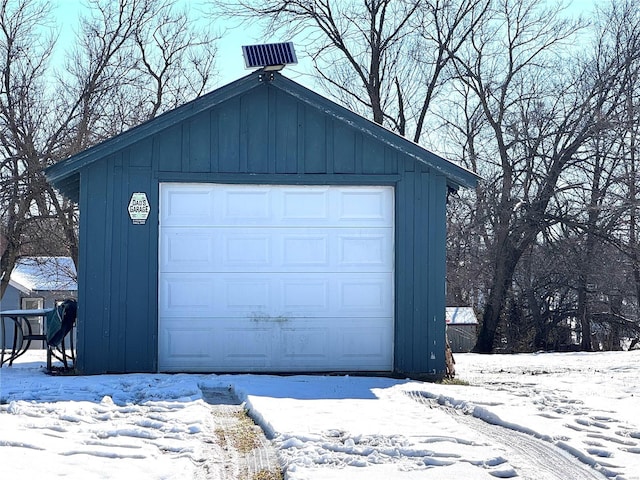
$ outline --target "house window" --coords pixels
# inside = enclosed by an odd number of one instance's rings
[[[31,297],[27,298],[21,298],[21,309],[29,310],[40,309],[44,308],[44,297]],[[31,327],[32,334],[37,334],[39,335],[44,334],[44,326],[42,317],[26,317]],[[40,342],[33,342],[31,348],[46,348],[44,341]]]
[[[34,297],[30,298],[21,298],[21,309],[40,309],[44,308],[44,298],[40,297]]]

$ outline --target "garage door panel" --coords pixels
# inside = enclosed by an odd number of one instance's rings
[[[259,315],[267,315],[269,309],[273,309],[273,291],[278,280],[264,274],[260,276],[224,273],[215,275],[200,272],[198,273],[172,273],[164,274],[160,281],[161,297],[159,307],[160,316],[173,317],[187,315],[192,318],[211,317],[224,317],[247,318]]]
[[[160,242],[161,247],[159,265],[161,271],[165,272],[206,270],[215,264],[215,253],[217,249],[216,238],[212,233],[210,229],[191,229],[187,230],[174,228],[176,229],[166,229],[161,233]]]
[[[161,221],[162,226],[267,226],[281,225],[315,227],[388,226],[393,224],[393,187],[375,187],[281,186],[256,185],[248,189],[246,185],[225,185],[163,184]]]
[[[276,219],[283,224],[313,227],[353,227],[354,225],[364,227],[388,227],[393,225],[393,188],[367,187],[284,187],[274,196],[279,200],[274,203]]]
[[[382,363],[391,361],[389,347],[386,341],[392,333],[389,329],[390,327],[386,319],[375,319],[366,323],[362,321],[352,322],[350,327],[342,329],[340,339],[342,356],[344,363],[349,363],[357,361],[364,365],[370,362],[375,362]]]
[[[297,325],[286,328],[282,328],[280,335],[280,342],[281,347],[280,362],[283,365],[292,364],[319,365],[326,365],[330,360],[329,346],[331,341],[331,334],[327,326],[317,327],[309,327],[300,321]]]
[[[223,369],[222,365],[228,365],[229,371],[239,370],[245,367],[252,367],[263,368],[268,366],[271,362],[272,353],[271,349],[272,345],[270,338],[272,334],[271,330],[267,325],[261,328],[254,325],[246,325],[243,329],[237,326],[231,327],[223,327],[219,329],[220,336],[225,339],[221,347],[220,365],[218,369]]]
[[[314,189],[298,188],[290,188],[282,190],[281,194],[277,196],[281,207],[281,215],[283,220],[287,220],[286,223],[292,225],[300,224],[305,225],[312,223],[328,223],[330,220],[329,189],[325,187],[318,187]]]
[[[393,230],[389,228],[342,228],[329,232],[319,228],[278,228],[267,234],[261,228],[231,227],[201,228],[165,227],[161,233],[160,267],[163,272],[360,272],[391,272],[393,263]]]
[[[247,269],[251,271],[260,268],[268,269],[273,266],[272,251],[272,236],[265,233],[236,231],[215,231],[212,232],[213,236],[218,232],[223,245],[222,254],[219,265],[233,271],[238,271],[238,269]]]
[[[365,234],[360,231],[346,231],[336,235],[337,245],[335,250],[336,254],[336,262],[339,267],[343,269],[356,269],[359,271],[391,271],[392,259],[392,229],[382,230],[378,229]]]
[[[373,316],[391,318],[393,313],[392,294],[388,287],[392,273],[367,274],[357,273],[325,273],[312,275],[291,273],[257,273],[253,274],[231,273],[218,273],[214,275],[200,273],[170,273],[163,275],[161,282],[160,314],[170,317],[187,314],[194,318],[211,316],[241,318],[272,317],[342,317],[346,311],[353,318]]]
[[[211,354],[216,350],[211,348],[214,343],[214,338],[210,322],[205,320],[195,321],[188,321],[184,318],[164,322],[159,332],[160,350],[165,357],[158,359],[161,363],[167,359],[180,360],[190,362],[196,361],[201,362],[211,362],[215,360]]]
[[[390,207],[392,204],[389,200],[390,191],[386,190],[363,188],[344,191],[337,190],[334,194],[338,197],[337,204],[337,211],[341,213],[339,217],[342,222],[348,222],[351,226],[353,224],[374,226],[378,224],[388,225],[393,213]]]
[[[250,190],[240,187],[233,187],[218,192],[216,199],[220,202],[222,207],[219,211],[221,213],[220,218],[221,225],[236,225],[234,224],[250,225],[254,224],[261,225],[269,225],[272,218],[272,198],[269,187],[257,187]]]
[[[392,309],[390,292],[388,292],[388,276],[383,276],[376,278],[372,278],[368,275],[366,278],[350,277],[339,281],[337,287],[339,297],[336,303],[339,311],[346,312],[355,315],[359,312],[366,312],[373,315],[378,314],[391,314]]]
[[[329,246],[330,240],[329,235],[322,231],[312,231],[302,232],[293,229],[288,231],[280,231],[275,235],[276,239],[280,236],[280,241],[277,243],[279,256],[275,259],[280,261],[280,265],[273,266],[276,268],[297,268],[303,271],[316,270],[323,271],[331,268],[330,248]]]
[[[284,279],[280,282],[281,286],[281,300],[274,302],[274,306],[280,304],[279,309],[283,314],[295,315],[300,316],[306,313],[311,313],[320,314],[321,311],[329,315],[330,309],[329,297],[330,287],[330,281],[328,277],[323,279],[315,277],[306,278],[295,276],[295,278],[288,279]]]
[[[159,368],[163,371],[181,371],[186,368],[191,371],[212,372],[238,372],[248,368],[252,371],[316,371],[349,370],[387,371],[392,361],[392,351],[388,344],[391,326],[386,318],[353,319],[347,317],[333,319],[329,318],[275,320],[221,319],[199,319],[191,330],[183,327],[190,319],[175,319],[171,328],[161,330],[160,342],[168,344],[170,348],[160,349]]]
[[[216,312],[220,315],[249,316],[255,312],[264,312],[271,308],[272,302],[272,295],[274,280],[265,274],[261,278],[252,276],[248,278],[243,276],[226,274],[218,278],[220,287],[224,292],[224,296],[217,305]]]
[[[215,192],[208,186],[200,186],[192,184],[174,184],[169,188],[162,189],[161,196],[162,208],[160,214],[160,221],[163,226],[178,225],[187,225],[191,226],[206,225],[212,225],[215,221],[215,203],[214,198]]]
[[[179,314],[183,315],[187,314],[193,317],[204,316],[211,313],[217,303],[215,293],[217,289],[215,285],[215,279],[205,275],[193,276],[187,276],[180,274],[165,274],[160,281],[160,311],[161,315]]]
[[[391,371],[393,364],[393,293],[394,261],[393,188],[387,187],[161,184],[159,271],[159,370],[164,371],[319,371],[342,370]]]

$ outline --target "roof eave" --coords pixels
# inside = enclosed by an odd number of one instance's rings
[[[45,174],[48,181],[66,196],[77,202],[79,193],[79,170],[97,160],[129,146],[142,138],[153,135],[164,129],[209,109],[233,97],[255,88],[262,83],[262,72],[256,71],[250,74],[179,107],[174,109],[47,168]],[[276,72],[270,72],[270,84],[335,118],[369,135],[423,164],[446,177],[448,185],[455,189],[461,187],[472,188],[476,186],[480,177],[472,171],[468,170],[425,149],[421,146],[347,109]]]
[[[63,160],[45,169],[45,175],[48,181],[57,188],[67,178],[77,173],[77,171],[99,159],[106,157],[136,142],[141,138],[150,136],[162,130],[178,123],[189,117],[196,115],[230,98],[256,87],[257,72],[250,74],[194,100],[162,114],[122,133]],[[66,193],[62,187],[62,193]]]
[[[475,173],[427,150],[423,147],[378,124],[373,122],[297,83],[280,74],[276,74],[273,78],[278,80],[272,83],[278,88],[303,101],[312,105],[339,120],[369,135],[425,165],[446,176],[450,185],[455,188],[461,187],[474,188],[481,177]]]
[[[26,286],[21,284],[20,283],[10,279],[9,281],[9,285],[15,288],[21,292],[25,294],[30,294],[34,291],[33,290]]]

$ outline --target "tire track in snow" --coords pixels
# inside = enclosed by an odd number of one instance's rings
[[[605,476],[580,462],[578,459],[552,444],[528,434],[519,432],[503,426],[493,424],[440,403],[423,392],[406,392],[412,399],[431,408],[435,406],[442,409],[450,415],[457,421],[489,438],[491,442],[504,448],[509,462],[516,470],[519,477],[526,480],[565,480],[569,479],[592,480],[605,480]]]
[[[246,417],[245,409],[233,391],[227,388],[209,388],[201,387],[203,400],[208,403],[216,426],[216,439],[212,440],[211,450],[216,449],[222,453],[217,456],[218,461],[208,462],[204,467],[206,480],[241,480],[257,478],[271,479],[280,477],[280,466],[275,449],[262,430],[256,424],[249,428],[243,421],[251,423],[250,417]],[[245,442],[239,449],[238,442]],[[212,460],[217,457],[212,454]]]

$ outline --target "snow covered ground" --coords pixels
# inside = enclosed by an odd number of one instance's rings
[[[127,478],[164,479],[222,479],[222,453],[216,445],[216,418],[203,398],[202,389],[231,388],[244,402],[253,417],[274,441],[288,480],[398,479],[403,480],[527,478],[536,479],[640,479],[640,351],[632,352],[545,354],[506,356],[456,355],[458,377],[471,385],[446,385],[382,378],[343,376],[177,375],[141,374],[76,377],[49,376],[43,372],[43,352],[30,352],[17,365],[0,369],[0,471],[3,478],[35,478],[104,479]]]

